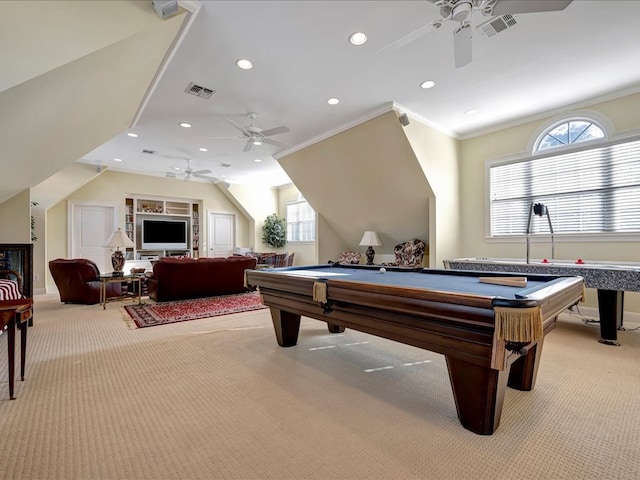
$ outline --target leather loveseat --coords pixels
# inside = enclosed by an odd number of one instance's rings
[[[158,302],[203,297],[232,294],[246,292],[244,273],[246,269],[254,269],[256,265],[256,258],[245,256],[234,256],[226,258],[214,258],[204,257],[196,259],[186,258],[165,257],[154,263],[152,272],[147,272],[147,284],[150,298]]]
[[[88,259],[56,259],[49,262],[49,269],[59,292],[61,302],[76,304],[96,304],[100,302],[100,282],[99,278],[100,272],[96,264],[92,261]],[[106,294],[108,298],[122,295],[123,291],[123,285],[118,282],[106,284]]]

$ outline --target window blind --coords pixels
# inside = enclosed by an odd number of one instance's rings
[[[287,204],[287,241],[293,242],[298,241],[315,241],[315,213],[307,201],[301,201]]]
[[[512,163],[490,165],[490,223],[492,236],[525,235],[531,202],[542,203],[547,206],[555,234],[596,233],[640,233],[640,140],[627,140],[560,154],[531,158]],[[531,233],[549,233],[548,221],[533,221]]]

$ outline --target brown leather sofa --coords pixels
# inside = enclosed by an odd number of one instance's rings
[[[254,269],[256,265],[256,258],[245,256],[234,256],[226,258],[212,258],[204,257],[196,259],[186,258],[165,257],[154,263],[152,272],[146,272],[149,298],[157,302],[231,294],[246,292],[244,273],[246,269]]]
[[[99,277],[100,273],[97,266],[93,261],[86,259],[56,259],[49,262],[49,269],[59,292],[61,302],[76,304],[96,304],[100,302],[100,282]],[[117,282],[106,284],[106,294],[108,298],[122,295],[123,291],[122,283]]]

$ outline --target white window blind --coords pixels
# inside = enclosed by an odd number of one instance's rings
[[[542,203],[548,207],[555,234],[596,233],[640,233],[640,140],[626,140],[566,153],[532,158],[512,163],[490,165],[490,220],[492,236],[525,234],[527,221],[531,202]],[[534,221],[532,225],[532,233],[549,233],[548,221]]]
[[[287,241],[292,242],[315,241],[315,234],[316,228],[315,213],[307,201],[293,202],[287,205]]]

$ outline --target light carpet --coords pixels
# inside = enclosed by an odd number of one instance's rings
[[[15,382],[17,399],[9,402],[6,378],[6,341],[0,336],[0,480],[280,479],[321,480],[339,479],[550,480],[635,480],[640,478],[638,443],[640,436],[640,331],[619,333],[620,348],[598,344],[598,329],[564,315],[557,328],[546,337],[536,387],[531,393],[507,389],[500,428],[491,436],[478,436],[464,429],[458,420],[443,356],[351,330],[329,335],[325,323],[303,318],[297,347],[282,348],[277,345],[268,309],[166,325],[162,328],[128,329],[122,320],[120,306],[61,305],[57,296],[36,296],[34,326],[29,329],[27,380]]]
[[[244,293],[177,301],[154,303],[147,303],[128,305],[123,308],[139,328],[161,325],[204,318],[231,314],[267,308],[262,303],[258,292],[249,292]]]

